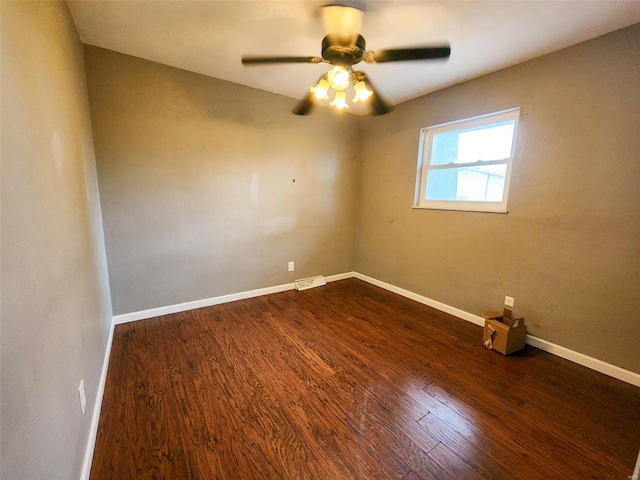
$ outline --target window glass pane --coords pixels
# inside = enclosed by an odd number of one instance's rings
[[[506,163],[496,165],[452,168],[448,168],[429,171],[427,177],[426,200],[481,201],[502,202],[507,167]]]
[[[431,165],[442,165],[454,163],[468,163],[480,161],[499,160],[505,159],[511,156],[515,120],[509,121],[433,135],[431,158]]]

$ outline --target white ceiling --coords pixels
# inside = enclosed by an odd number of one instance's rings
[[[640,22],[640,1],[566,1],[523,0],[517,1],[436,1],[370,0],[346,2],[237,0],[233,1],[106,1],[83,0],[67,2],[83,42],[89,44],[240,84],[298,99],[306,95],[310,86],[328,69],[326,64],[294,64],[243,67],[240,60],[242,55],[320,56],[320,41],[324,35],[319,6],[330,3],[357,5],[365,11],[361,34],[366,38],[368,50],[450,43],[452,52],[449,60],[388,63],[375,65],[360,63],[354,69],[365,71],[383,97],[392,105],[601,35]]]

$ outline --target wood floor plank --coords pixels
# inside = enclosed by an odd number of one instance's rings
[[[640,443],[640,390],[530,347],[507,358],[481,346],[481,328],[361,281],[349,279],[302,292],[290,291],[116,326],[90,479],[323,479],[417,479],[482,478],[509,479],[625,478],[631,475]]]
[[[92,470],[94,478],[139,478],[151,470],[154,463],[152,459],[152,447],[150,441],[150,424],[147,414],[146,397],[131,396],[130,398],[118,405],[101,413],[94,455]]]
[[[498,478],[494,472],[488,471],[481,467],[476,463],[469,460],[469,456],[465,453],[461,456],[457,455],[453,450],[442,443],[440,443],[430,451],[428,456],[441,466],[449,475],[449,478],[462,478],[470,480],[488,478]]]
[[[374,451],[362,446],[369,440],[367,435],[361,435],[350,428],[350,424],[344,422],[344,411],[319,390],[318,383],[329,376],[333,375],[333,370],[324,368],[318,370],[313,368],[318,362],[318,358],[297,342],[285,344],[275,341],[276,347],[258,341],[254,348],[247,342],[239,342],[238,346],[246,356],[246,361],[254,367],[254,371],[263,385],[266,392],[300,430],[312,433],[311,441],[332,458],[332,463],[345,470],[349,478],[400,478],[408,472],[406,465],[397,457],[380,457],[375,461],[369,457]],[[269,327],[263,316],[256,316],[246,321],[253,335],[259,338],[265,338],[275,332],[281,337],[282,329]],[[364,452],[354,457],[351,452]]]
[[[488,440],[477,445],[492,456],[497,451],[509,451],[511,455],[505,455],[501,461],[507,468],[516,469],[521,461],[529,461],[546,464],[551,471],[556,466],[556,475],[564,468],[574,472],[586,474],[592,469],[601,470],[607,476],[615,476],[615,470],[610,468],[616,464],[620,472],[624,469],[623,465],[615,461],[615,456],[610,456],[607,465],[597,466],[603,453],[592,446],[593,441],[599,434],[598,430],[592,431],[592,440],[581,441],[578,447],[572,430],[565,428],[564,422],[539,422],[540,418],[549,418],[529,415],[528,410],[522,408],[528,401],[519,399],[514,402],[504,390],[492,390],[488,388],[480,390],[465,389],[452,393],[448,390],[456,387],[452,381],[446,388],[433,384],[426,389],[428,394],[423,399],[433,414],[465,438],[475,439],[487,434]]]

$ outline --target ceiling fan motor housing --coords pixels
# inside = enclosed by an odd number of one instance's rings
[[[364,38],[358,34],[356,38],[351,35],[329,34],[322,39],[322,58],[326,61],[333,65],[351,66],[360,62],[363,58],[366,44]]]

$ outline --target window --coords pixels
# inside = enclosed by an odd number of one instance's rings
[[[420,208],[473,211],[506,213],[509,185],[519,114],[519,109],[496,113],[421,129],[421,139],[418,166],[415,207]]]

